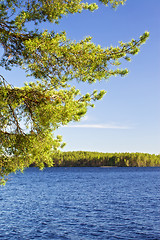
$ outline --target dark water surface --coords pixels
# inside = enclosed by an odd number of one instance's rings
[[[40,240],[50,239],[67,240],[101,240],[105,239],[114,240],[149,239],[156,240],[160,239],[160,168],[48,168],[43,171],[34,168],[30,168],[24,172],[24,174],[19,173],[11,176],[5,187],[0,187],[0,239],[5,240],[29,240],[33,239]]]

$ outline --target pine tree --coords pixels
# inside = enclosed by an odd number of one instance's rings
[[[80,0],[25,0],[21,1],[17,0],[2,0],[0,4],[0,43],[3,50],[3,55],[0,61],[0,66],[7,70],[11,70],[15,66],[23,69],[30,76],[34,77],[36,81],[27,83],[22,87],[15,87],[8,83],[6,78],[0,74],[0,174],[3,183],[5,177],[10,173],[18,170],[22,170],[33,163],[40,168],[43,168],[46,163],[49,167],[53,165],[52,156],[53,152],[64,145],[61,136],[54,137],[53,133],[59,126],[68,124],[71,121],[78,121],[84,116],[89,106],[93,107],[94,101],[99,100],[104,96],[105,90],[96,91],[82,95],[79,90],[69,84],[73,79],[91,84],[116,75],[124,76],[128,73],[128,69],[119,69],[121,58],[130,61],[131,56],[137,54],[141,45],[145,42],[150,33],[146,32],[137,40],[132,39],[129,43],[120,42],[118,47],[102,47],[93,43],[90,36],[78,42],[67,39],[65,32],[57,33],[49,30],[41,31],[40,25],[44,22],[56,24],[61,20],[64,15],[76,13],[80,13],[85,10],[93,11],[99,7],[96,3],[90,4],[84,3]],[[116,8],[119,4],[124,4],[125,0],[99,0],[104,4]]]

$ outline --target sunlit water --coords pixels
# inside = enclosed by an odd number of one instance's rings
[[[30,168],[24,172],[24,174],[19,173],[11,176],[6,186],[0,188],[0,239],[5,240],[29,240],[33,239],[42,240],[48,239],[69,240],[103,240],[107,239],[111,240],[124,239],[129,240],[133,239],[156,240],[160,240],[160,168],[48,168],[43,171],[34,168]]]

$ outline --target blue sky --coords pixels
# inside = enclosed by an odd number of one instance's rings
[[[67,144],[63,151],[85,150],[86,151],[113,152],[144,152],[160,154],[160,61],[160,32],[159,28],[160,18],[159,12],[160,6],[160,0],[133,0],[135,1],[128,0],[124,6],[121,6],[115,11],[108,7],[108,8],[101,4],[99,9],[93,13],[86,11],[80,14],[70,15],[64,18],[56,28],[57,31],[66,30],[68,38],[79,41],[87,36],[93,36],[92,41],[104,47],[112,45],[117,46],[119,41],[127,42],[133,38],[138,39],[146,30],[150,32],[150,37],[146,44],[142,45],[140,53],[132,58],[132,63],[126,62],[122,67],[126,67],[130,70],[128,76],[124,78],[120,77],[114,77],[106,81],[92,85],[87,85],[87,83],[75,84],[84,92],[90,92],[94,89],[104,89],[108,92],[102,100],[97,102],[95,108],[91,108],[81,122],[77,123],[72,123],[58,130],[55,134],[61,134],[64,140]],[[17,86],[21,86],[26,80],[22,70],[15,69],[11,72],[4,72],[1,68],[1,71],[8,81]],[[55,26],[52,27],[55,31]]]

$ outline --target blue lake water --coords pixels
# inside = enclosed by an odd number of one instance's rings
[[[19,173],[15,175],[11,175],[5,187],[0,187],[0,239],[5,240],[29,240],[33,239],[38,240],[52,239],[65,240],[101,240],[105,239],[114,240],[129,240],[133,239],[156,240],[160,240],[160,168],[47,168],[43,171],[33,168],[25,170],[24,174]]]

